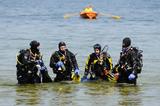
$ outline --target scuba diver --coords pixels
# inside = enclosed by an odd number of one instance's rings
[[[40,43],[38,41],[34,40],[30,42],[30,48],[25,50],[20,50],[18,55],[17,56],[17,66],[16,64],[17,70],[17,76],[18,84],[29,84],[45,82],[52,82],[52,80],[48,74],[48,71],[46,67],[43,62],[42,57],[42,56],[39,49]]]
[[[109,46],[106,45],[103,49],[104,50],[101,50],[101,46],[100,44],[96,44],[92,47],[94,48],[94,53],[91,53],[88,57],[87,61],[86,62],[84,75],[82,79],[82,81],[88,79],[87,77],[89,73],[90,75],[89,81],[90,80],[98,80],[96,79],[110,80],[108,75],[110,75],[110,72],[112,68],[112,59],[108,53],[107,54],[107,49],[105,52],[104,49]]]
[[[74,75],[79,76],[79,74],[80,70],[79,70],[75,55],[67,49],[65,42],[59,42],[58,46],[59,50],[54,52],[51,57],[50,60],[50,66],[53,70],[53,73],[57,75],[56,76],[54,80],[55,82],[64,81],[72,81],[73,79],[73,73],[71,72],[74,72]]]
[[[117,82],[120,83],[128,83],[136,85],[137,80],[138,76],[138,75],[136,74],[141,73],[142,67],[143,66],[142,59],[142,55],[143,57],[142,52],[144,51],[137,49],[139,48],[133,47],[131,45],[131,39],[128,37],[127,37],[123,39],[122,46],[122,51],[120,53],[120,58],[117,65],[116,64],[114,68],[113,69],[113,73],[117,74],[118,75],[118,79]]]

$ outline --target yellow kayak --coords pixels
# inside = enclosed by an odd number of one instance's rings
[[[97,15],[98,16],[97,12],[80,12],[80,16],[85,19],[96,19]]]

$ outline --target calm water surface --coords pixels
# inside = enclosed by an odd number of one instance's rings
[[[1,106],[26,105],[40,106],[45,105],[76,106],[96,106],[94,105],[103,106],[126,106],[130,105],[135,106],[160,106],[160,76],[159,72],[160,66],[160,42],[160,19],[159,21],[160,13],[160,0],[91,0],[0,0],[0,102]],[[41,42],[41,50],[45,63],[48,68],[50,74],[54,79],[54,75],[49,67],[49,59],[53,51],[57,50],[57,45],[59,41],[65,41],[68,47],[72,52],[77,53],[77,59],[82,75],[84,68],[84,63],[89,53],[93,51],[91,46],[98,42],[102,45],[109,45],[109,52],[113,59],[114,65],[117,62],[121,48],[121,40],[127,36],[131,37],[133,45],[141,48],[144,52],[144,66],[142,74],[138,77],[138,85],[135,87],[126,85],[118,86],[114,83],[102,82],[97,82],[74,84],[57,83],[41,84],[18,86],[16,78],[16,61],[15,57],[17,52],[21,49],[30,47],[29,46],[30,41],[35,39]],[[116,15],[122,16],[122,20],[117,20],[104,16],[99,16],[97,20],[85,20],[78,17],[80,16],[74,16],[68,19],[64,19],[62,15],[69,13],[79,13],[87,4],[92,4],[97,12],[102,13],[110,13]]]

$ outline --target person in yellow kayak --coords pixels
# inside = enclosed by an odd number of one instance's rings
[[[65,42],[59,42],[58,46],[59,50],[54,52],[51,57],[50,60],[50,66],[53,70],[53,73],[57,75],[56,76],[54,80],[55,82],[64,81],[69,81],[73,80],[73,73],[72,73],[73,71],[76,76],[80,76],[79,75],[80,70],[79,70],[77,62],[74,54],[67,49]],[[73,70],[74,68],[74,72]]]
[[[84,75],[82,79],[81,79],[82,81],[88,79],[88,74],[90,74],[90,76],[89,80],[96,80],[98,79],[109,80],[107,75],[109,74],[112,68],[112,60],[111,56],[107,53],[107,49],[105,52],[104,50],[107,46],[104,47],[102,51],[101,49],[101,45],[100,44],[96,44],[92,47],[94,48],[94,53],[91,53],[88,57],[88,58],[86,62]]]
[[[93,7],[91,6],[87,6],[89,7],[84,8],[83,12],[93,12]]]

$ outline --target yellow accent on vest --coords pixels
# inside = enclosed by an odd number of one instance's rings
[[[113,66],[112,62],[112,58],[106,58],[109,60],[110,64],[110,70],[112,70]]]
[[[23,65],[25,65],[21,63],[18,59],[18,53],[16,56],[16,60],[18,64]]]
[[[93,63],[96,64],[98,62],[97,58],[96,61],[95,59]]]
[[[87,69],[89,69],[88,64],[88,63],[90,59],[90,55],[89,55],[87,60],[86,61],[85,69],[89,70]]]

